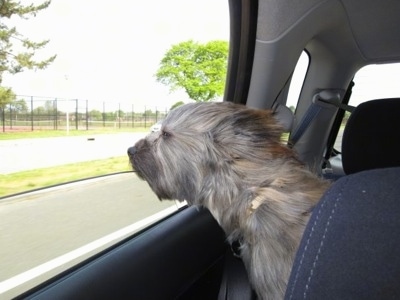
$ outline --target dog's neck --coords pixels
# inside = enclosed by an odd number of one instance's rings
[[[299,177],[276,171],[276,176],[272,179],[266,179],[260,186],[236,185],[234,189],[228,190],[224,190],[223,184],[219,191],[203,201],[201,204],[208,208],[228,236],[231,235],[233,240],[238,239],[242,236],[242,228],[246,227],[247,221],[250,218],[263,206],[269,210],[278,202],[282,201],[287,208],[298,212],[298,214],[304,216],[310,214],[313,208],[324,192],[329,184],[328,182],[319,179],[309,171],[301,172],[302,180],[309,182],[303,188],[298,183]]]

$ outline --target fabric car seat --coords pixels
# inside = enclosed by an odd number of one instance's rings
[[[305,231],[294,262],[286,293],[285,299],[400,299],[400,179],[400,99],[372,100],[359,105],[348,120],[343,137],[342,146],[343,167],[347,175],[338,179],[324,195],[315,208]]]
[[[310,299],[400,299],[400,198],[400,167],[364,171],[343,177],[337,180],[327,192],[315,208],[305,231],[295,259],[285,297],[286,300]]]

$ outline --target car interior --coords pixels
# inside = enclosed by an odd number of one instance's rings
[[[355,74],[363,67],[375,64],[400,63],[400,0],[310,0],[300,1],[278,0],[228,0],[230,17],[230,48],[224,100],[242,104],[259,109],[272,109],[288,133],[288,146],[294,148],[302,162],[320,175],[332,181],[332,185],[315,208],[299,247],[284,299],[400,299],[400,258],[398,254],[400,230],[400,204],[397,199],[400,192],[400,98],[372,99],[367,97],[363,103],[354,107],[350,105]],[[224,232],[205,208],[185,206],[169,216],[44,282],[16,297],[18,299],[256,299],[248,281],[246,272],[240,259],[234,256],[231,246],[226,242]],[[288,96],[296,66],[302,54],[307,56],[308,63],[294,112],[288,108]],[[337,149],[334,142],[342,128],[345,114],[350,114],[343,133],[342,147]]]

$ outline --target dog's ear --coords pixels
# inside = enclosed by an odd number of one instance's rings
[[[246,138],[247,137],[253,140],[259,141],[260,140],[279,140],[283,132],[283,128],[275,119],[271,110],[262,110],[248,109],[244,109],[239,111],[233,115],[233,126],[235,134]]]
[[[221,151],[234,160],[237,159],[245,159],[249,160],[256,159],[271,159],[284,156],[293,156],[293,152],[281,143],[281,138],[283,131],[283,127],[275,120],[272,110],[257,110],[244,107],[241,107],[233,111],[222,120],[212,133],[214,139],[214,143],[220,146]]]

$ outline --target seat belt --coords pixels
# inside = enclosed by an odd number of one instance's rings
[[[326,164],[331,157],[331,156],[335,156],[339,153],[335,151],[334,150],[334,145],[342,123],[344,115],[345,115],[345,110],[342,110],[338,112],[332,125],[332,128],[328,137],[327,144],[326,142],[327,148],[324,157],[324,162],[322,168],[323,170],[326,166]],[[349,103],[352,94],[352,90],[354,86],[354,81],[351,81],[343,97],[342,102],[342,103],[347,104]]]
[[[220,288],[218,296],[218,300],[255,300],[256,296],[250,284],[246,270],[243,263],[241,259],[237,257],[235,257],[231,249],[227,249],[225,257],[223,274]]]
[[[338,108],[346,111],[353,112],[355,107],[340,102],[340,94],[336,91],[324,90],[314,95],[311,104],[296,128],[292,133],[289,140],[288,144],[291,148],[295,145],[305,132],[311,123],[314,119],[319,113],[324,106],[328,105],[332,105]]]

